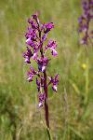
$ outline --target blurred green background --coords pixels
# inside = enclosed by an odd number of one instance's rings
[[[49,37],[55,39],[58,43],[58,57],[53,59],[50,64],[48,70],[50,74],[58,73],[60,78],[58,89],[58,93],[54,94],[50,88],[49,91],[49,97],[48,104],[49,102],[50,121],[51,133],[53,140],[93,140],[93,49],[89,46],[80,46],[78,42],[79,41],[78,28],[78,17],[82,14],[81,5],[80,1],[76,0],[13,0],[0,0],[0,140],[48,140],[48,136],[46,131],[43,108],[38,110],[37,105],[37,92],[36,87],[34,82],[30,83],[26,82],[26,72],[28,68],[24,63],[24,58],[23,60],[22,54],[25,49],[25,34],[27,26],[27,20],[31,15],[37,11],[41,12],[40,15],[41,22],[46,22],[53,21],[55,25],[55,29],[50,32]]]

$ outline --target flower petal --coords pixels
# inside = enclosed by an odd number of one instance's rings
[[[53,56],[57,56],[58,54],[56,50],[54,48],[51,53],[52,53]]]

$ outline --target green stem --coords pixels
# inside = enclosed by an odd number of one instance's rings
[[[53,140],[52,135],[51,137],[50,129],[48,128],[46,128],[46,130],[49,140]]]

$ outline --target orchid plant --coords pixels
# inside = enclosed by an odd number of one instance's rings
[[[52,56],[55,57],[58,55],[56,48],[57,48],[57,44],[55,40],[48,40],[47,38],[48,34],[54,27],[54,26],[53,22],[51,22],[43,24],[40,21],[38,17],[38,13],[34,13],[36,14],[32,15],[30,19],[28,19],[29,26],[26,33],[25,38],[26,36],[26,42],[27,48],[26,52],[23,53],[23,57],[25,58],[25,62],[30,65],[30,68],[28,72],[27,73],[27,80],[30,82],[32,82],[35,77],[37,89],[38,95],[38,102],[39,100],[38,106],[41,107],[43,106],[45,111],[45,115],[46,125],[49,129],[49,114],[48,101],[47,103],[48,97],[48,89],[49,85],[51,85],[54,92],[57,92],[57,86],[59,81],[58,79],[58,75],[57,73],[54,77],[50,76],[47,75],[47,68],[50,61],[50,58],[48,58],[47,53],[48,50],[50,50]],[[32,59],[37,65],[37,69],[33,68],[31,61]]]
[[[92,43],[93,39],[93,30],[91,24],[93,21],[93,0],[82,0],[82,6],[83,12],[80,18],[79,19],[79,33],[82,33],[82,37],[83,36],[81,40],[80,38],[80,44],[83,44],[88,45],[86,44],[91,43],[93,46],[93,41]]]

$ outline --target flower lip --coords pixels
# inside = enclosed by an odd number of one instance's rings
[[[52,88],[56,93],[57,91],[57,85],[53,85]]]
[[[56,50],[54,48],[51,53],[52,53],[53,56],[57,56],[58,54]]]

